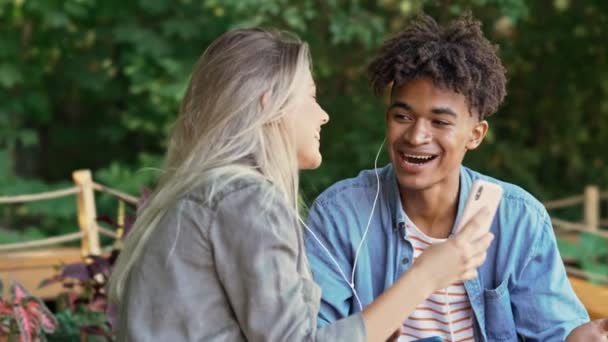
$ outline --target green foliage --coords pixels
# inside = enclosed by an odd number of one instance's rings
[[[581,234],[580,239],[579,259],[581,264],[582,269],[591,273],[608,275],[608,240],[586,232]]]
[[[79,317],[73,317],[77,316],[71,312],[67,310],[58,313],[55,315],[59,323],[59,327],[58,331],[49,337],[49,341],[58,341],[79,340],[80,336],[80,326],[78,323],[84,320]],[[88,323],[88,319],[86,322],[81,325],[85,325]]]
[[[115,261],[119,253],[119,249],[113,249],[109,256],[90,256],[85,258],[80,262],[60,266],[57,274],[51,278],[43,280],[39,287],[44,287],[59,282],[63,285],[64,291],[58,295],[55,301],[57,311],[56,318],[59,323],[58,328],[53,334],[48,336],[49,341],[61,341],[82,340],[91,342],[96,341],[111,341],[115,339],[111,326],[111,322],[116,323],[116,315],[114,310],[109,308],[108,300],[106,292],[108,281]]]
[[[81,333],[82,327],[91,326],[102,326],[107,324],[107,318],[105,314],[101,312],[93,312],[80,308],[74,311],[66,310],[57,313],[55,316],[59,324],[59,327],[56,332],[47,336],[47,340],[51,342],[55,341],[59,342],[66,341],[81,341]],[[94,342],[101,341],[105,342],[109,340],[108,338],[101,336],[88,336],[86,340],[88,342]]]
[[[587,232],[581,232],[575,240],[558,240],[558,246],[561,256],[566,260],[574,261],[583,271],[595,274],[604,275],[608,275],[608,239]],[[590,277],[590,281],[602,284],[606,283]]]
[[[544,200],[580,193],[585,184],[594,183],[608,189],[608,168],[603,146],[608,140],[608,47],[604,42],[608,31],[608,1],[443,0],[326,0],[279,0],[267,1],[245,0],[150,0],[130,1],[60,0],[34,1],[0,1],[0,187],[2,195],[35,192],[67,186],[73,169],[92,168],[96,180],[134,194],[153,183],[159,172],[140,170],[145,167],[160,167],[169,132],[195,60],[215,37],[231,28],[258,25],[293,30],[310,43],[321,102],[332,118],[323,131],[323,167],[302,175],[303,198],[309,203],[318,193],[338,179],[356,175],[360,169],[370,168],[384,135],[384,100],[373,97],[366,83],[366,65],[384,39],[404,28],[410,18],[423,10],[444,23],[468,10],[483,22],[485,34],[498,44],[509,75],[507,102],[490,122],[492,127],[488,138],[479,150],[469,153],[465,162],[480,171],[519,184]],[[1,227],[20,230],[8,240],[30,237],[27,227],[38,227],[50,235],[76,229],[74,199],[70,199],[2,208]],[[101,199],[99,215],[113,215],[115,203]],[[379,165],[387,162],[386,153],[381,153]]]
[[[579,258],[579,254],[580,248],[578,244],[574,242],[568,240],[562,239],[558,239],[557,242],[561,257],[565,260],[575,260]]]

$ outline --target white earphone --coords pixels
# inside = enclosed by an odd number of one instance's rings
[[[299,220],[322,248],[332,261],[338,270],[345,282],[349,285],[358,304],[360,312],[363,308],[362,303],[355,288],[354,280],[357,264],[358,257],[362,246],[364,242],[370,226],[373,215],[380,191],[380,183],[377,166],[378,159],[383,146],[385,142],[384,139],[376,155],[374,163],[374,167],[377,183],[377,189],[368,222],[363,235],[356,251],[350,281],[336,260],[324,244],[320,240],[317,236],[306,224],[299,216]]]
[[[343,279],[351,289],[359,307],[359,311],[363,311],[363,307],[362,303],[355,288],[354,280],[357,264],[359,254],[368,232],[380,192],[380,183],[377,165],[378,159],[383,146],[384,146],[385,140],[384,139],[377,152],[374,163],[374,167],[377,183],[377,188],[376,193],[369,218],[364,233],[356,251],[350,280],[349,280],[337,261],[326,247],[312,230],[306,224],[299,216],[298,219],[316,241],[322,248],[332,261],[338,270]],[[454,334],[451,319],[451,312],[448,301],[446,299],[450,336],[451,340],[454,341]],[[448,286],[444,292],[445,296],[447,297]]]

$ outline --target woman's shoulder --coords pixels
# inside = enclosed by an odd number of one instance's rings
[[[294,210],[290,208],[285,197],[277,187],[262,177],[239,177],[223,183],[213,191],[212,199],[200,197],[210,192],[207,188],[194,192],[189,196],[188,201],[205,202],[203,210],[206,217],[203,229],[206,235],[214,244],[225,243],[233,241],[233,237],[240,237],[247,236],[253,244],[256,240],[253,236],[281,239],[295,239],[297,220]]]
[[[203,206],[212,211],[216,211],[226,207],[240,207],[235,209],[246,209],[243,207],[253,207],[261,210],[270,206],[283,205],[285,198],[273,184],[262,176],[251,173],[247,173],[237,174],[233,172],[228,172],[223,174],[213,176],[194,189],[185,196],[184,200],[195,202]]]

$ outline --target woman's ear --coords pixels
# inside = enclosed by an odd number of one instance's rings
[[[261,110],[264,110],[268,104],[271,95],[271,91],[269,90],[265,92],[264,92],[262,96],[260,97],[259,104]]]
[[[467,150],[471,150],[476,149],[480,145],[484,138],[487,133],[489,126],[488,122],[486,120],[482,120],[473,125],[469,139],[466,145]]]

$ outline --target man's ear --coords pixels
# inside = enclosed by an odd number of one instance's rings
[[[469,139],[466,145],[467,150],[474,150],[480,145],[484,138],[487,133],[489,126],[488,122],[484,119],[473,125]]]

